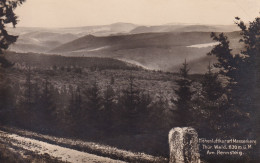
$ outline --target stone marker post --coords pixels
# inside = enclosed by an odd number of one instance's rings
[[[181,127],[178,127],[171,129],[169,133],[169,141],[170,153],[170,157],[169,162],[172,163],[200,163],[199,147],[198,142],[198,135],[195,129],[194,129],[190,127],[186,127],[180,128]]]

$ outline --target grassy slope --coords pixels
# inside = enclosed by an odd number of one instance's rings
[[[47,154],[43,154],[43,155],[32,153],[34,152],[27,151],[23,149],[15,149],[10,146],[10,144],[5,143],[7,142],[1,142],[0,140],[0,162],[3,163],[63,163],[63,162],[57,159],[52,157]]]
[[[89,142],[76,139],[62,138],[57,137],[53,136],[45,135],[33,132],[26,130],[22,130],[17,128],[5,127],[2,126],[1,129],[11,133],[13,133],[26,137],[46,142],[77,150],[82,151],[100,156],[108,157],[114,159],[118,159],[123,161],[132,162],[148,162],[146,163],[153,162],[167,162],[167,159],[162,157],[157,157],[145,154],[146,153],[134,153],[129,151],[123,150],[113,147],[96,143],[92,142]]]

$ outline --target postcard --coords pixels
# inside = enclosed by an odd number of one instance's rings
[[[92,163],[96,162],[179,163],[258,163],[260,154],[259,100],[260,34],[260,0],[254,0],[98,0],[0,0],[0,162]]]

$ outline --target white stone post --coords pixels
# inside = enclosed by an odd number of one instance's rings
[[[200,163],[199,147],[198,142],[198,135],[195,129],[194,129],[190,127],[186,127],[180,128],[181,127],[177,127],[172,129],[171,129],[169,133],[169,139],[170,155],[169,162],[172,163]]]

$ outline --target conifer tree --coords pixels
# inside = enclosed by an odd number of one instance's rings
[[[17,6],[21,5],[26,0],[1,0],[0,3],[0,66],[4,67],[8,67],[12,65],[11,63],[2,56],[1,55],[3,54],[3,50],[4,50],[8,49],[9,45],[13,44],[17,40],[18,36],[16,36],[8,34],[7,30],[6,29],[6,24],[10,24],[10,23],[15,27],[18,21],[18,18],[14,12],[14,9],[18,7]]]
[[[25,102],[28,106],[29,107],[31,106],[32,102],[32,88],[31,73],[31,68],[32,67],[28,66],[28,71],[26,76],[26,80],[25,87],[26,87],[25,92]]]
[[[149,113],[151,108],[152,98],[150,95],[149,91],[147,92],[144,91],[146,90],[142,90],[139,95],[140,101],[138,106],[137,115],[136,120],[137,118],[137,123],[139,123],[139,126],[144,128],[141,130],[146,129],[146,126],[144,126],[145,123],[146,125],[149,119]]]
[[[219,96],[222,96],[224,92],[223,93],[223,88],[221,84],[221,83],[218,78],[218,74],[212,72],[212,67],[209,62],[208,70],[209,71],[205,74],[201,83],[202,85],[202,93],[205,98],[206,99],[210,101],[215,101],[221,97]]]
[[[165,112],[169,107],[168,103],[168,99],[164,96],[162,91],[160,89],[160,91],[155,102],[152,103],[152,107],[150,112],[148,113],[150,114],[149,117],[151,122],[153,122],[154,126],[152,127],[157,128],[161,129],[169,125],[173,119],[170,119],[169,121],[168,117],[165,116]]]
[[[112,85],[107,84],[106,88],[104,92],[104,102],[103,100],[104,105],[104,109],[102,111],[102,116],[103,122],[102,120],[103,126],[103,128],[106,130],[108,130],[113,127],[112,124],[113,126],[114,115],[115,117],[114,113],[115,103],[115,93],[112,87],[110,86]]]
[[[80,129],[80,124],[84,119],[84,113],[82,111],[82,101],[81,90],[79,86],[77,86],[76,91],[70,84],[69,88],[70,96],[69,102],[67,115],[70,120],[69,123],[70,121],[69,125],[73,126],[75,128],[79,127]]]
[[[222,33],[217,36],[215,33],[211,33],[211,37],[212,37],[214,41],[218,41],[220,43],[214,47],[208,55],[216,55],[218,62],[213,66],[219,69],[219,73],[227,78],[228,82],[226,85],[226,92],[230,106],[233,106],[235,101],[235,93],[231,92],[238,88],[236,88],[236,87],[240,79],[239,74],[241,70],[241,63],[243,62],[243,58],[238,54],[232,54],[232,49],[230,49],[230,42],[228,41],[228,37],[226,36]]]
[[[75,94],[75,106],[77,110],[76,113],[77,111],[77,115],[81,113],[80,112],[82,107],[82,99],[81,90],[79,86],[77,86]]]
[[[143,89],[140,94],[140,106],[139,107],[144,110],[147,110],[149,106],[149,105],[152,101],[152,97],[150,95],[149,91],[147,92],[146,93]]]
[[[11,108],[14,107],[15,103],[15,98],[16,100],[15,94],[17,90],[14,89],[10,84],[11,83],[3,82],[5,83],[0,83],[0,112],[4,110],[6,111]]]
[[[213,40],[220,42],[215,46],[209,54],[217,57],[218,61],[214,66],[220,69],[220,73],[228,79],[225,89],[225,93],[228,98],[228,105],[224,115],[226,115],[226,128],[232,128],[237,131],[251,130],[249,127],[253,125],[247,125],[247,127],[241,127],[249,123],[248,119],[256,119],[252,117],[256,116],[257,108],[257,104],[259,100],[257,98],[259,94],[259,88],[258,84],[259,80],[259,46],[260,38],[259,40],[260,30],[260,18],[258,17],[252,22],[250,22],[248,28],[245,24],[240,18],[236,17],[237,22],[236,23],[241,30],[241,35],[242,39],[240,41],[242,46],[244,47],[239,54],[233,54],[229,46],[229,42],[227,37],[222,33],[217,36],[214,32],[211,36],[212,36]],[[240,128],[240,130],[236,129]]]
[[[21,122],[21,123],[25,124],[29,122],[32,123],[31,121],[32,121],[30,114],[32,112],[33,108],[34,101],[33,100],[33,91],[32,82],[31,67],[29,66],[27,66],[26,78],[25,80],[23,92],[21,97],[19,101],[19,106],[17,108],[17,114],[19,118],[18,118]]]
[[[202,132],[207,132],[207,134],[218,133],[216,134],[220,133],[220,130],[223,130],[222,124],[223,122],[227,122],[221,117],[224,117],[225,113],[225,107],[227,103],[225,99],[223,99],[223,95],[225,92],[223,87],[219,79],[218,78],[218,73],[213,73],[212,71],[212,67],[209,62],[208,70],[204,75],[202,80],[201,83],[202,88],[201,95],[196,101],[197,107],[199,108],[199,112],[196,117],[201,117],[198,121],[198,127],[202,128]],[[208,132],[211,131],[213,132]]]
[[[103,101],[100,91],[100,89],[96,80],[97,79],[95,79],[91,86],[85,91],[84,90],[84,94],[86,98],[86,109],[85,107],[86,112],[86,116],[90,122],[90,123],[94,124],[98,123],[99,119],[99,113],[102,107],[102,99]]]
[[[259,105],[259,97],[260,67],[260,17],[256,17],[254,21],[250,22],[248,26],[246,26],[244,22],[239,19],[241,18],[237,17],[236,18],[236,23],[241,30],[241,34],[242,38],[240,41],[245,47],[241,52],[243,62],[240,62],[240,70],[237,76],[237,81],[236,88],[234,91],[234,95],[237,100],[238,104],[238,105],[243,106],[246,110],[252,114],[256,113],[256,109]]]
[[[36,81],[35,82],[32,86],[32,99],[35,106],[37,106],[39,102],[41,93],[40,90],[39,83],[41,82],[38,80]]]
[[[129,81],[128,86],[124,91],[123,89],[123,96],[124,104],[126,108],[129,112],[135,112],[140,101],[140,96],[139,98],[140,91],[137,87],[135,83],[134,82],[134,78],[132,74],[132,71],[128,80]]]
[[[177,96],[177,100],[173,100],[173,103],[176,105],[177,109],[177,113],[179,117],[179,119],[180,125],[185,126],[189,125],[192,120],[192,103],[191,105],[192,96],[194,93],[191,89],[192,81],[188,78],[188,74],[189,70],[188,65],[186,62],[186,58],[185,61],[180,69],[179,75],[179,79],[176,80],[177,85],[180,87],[174,91]]]
[[[104,110],[110,112],[112,112],[113,107],[115,98],[115,93],[112,87],[110,87],[112,86],[107,84],[106,89],[104,93]]]
[[[138,112],[140,101],[140,91],[136,85],[134,81],[134,78],[131,71],[131,73],[130,76],[128,80],[128,87],[122,91],[121,104],[122,102],[123,109],[123,113],[122,120],[124,128],[125,129],[128,131],[132,131],[130,132],[136,131],[136,127]]]
[[[73,121],[76,115],[75,113],[76,109],[75,107],[76,105],[75,99],[75,95],[73,87],[70,85],[69,88],[69,92],[70,96],[68,108],[69,112],[68,111],[69,116],[73,117],[72,118],[72,122]]]
[[[43,90],[41,94],[40,103],[38,108],[37,109],[39,120],[40,122],[41,119],[42,123],[40,123],[39,121],[39,125],[43,125],[43,126],[48,128],[48,129],[52,128],[49,126],[54,125],[54,124],[56,117],[56,112],[55,114],[56,109],[56,105],[54,101],[54,98],[53,93],[54,89],[53,85],[49,82],[47,78],[46,77],[43,86]]]
[[[242,56],[243,62],[239,63],[241,68],[237,76],[238,80],[236,87],[233,91],[234,97],[238,106],[243,109],[244,112],[246,112],[246,115],[249,115],[250,121],[248,120],[242,124],[247,130],[246,132],[255,130],[255,133],[259,133],[259,122],[260,112],[259,108],[260,104],[259,100],[260,94],[260,85],[259,87],[260,79],[260,17],[258,16],[251,22],[247,25],[238,17],[236,17],[236,23],[241,30],[241,34],[242,38],[240,41],[244,46],[245,48],[240,51]]]

